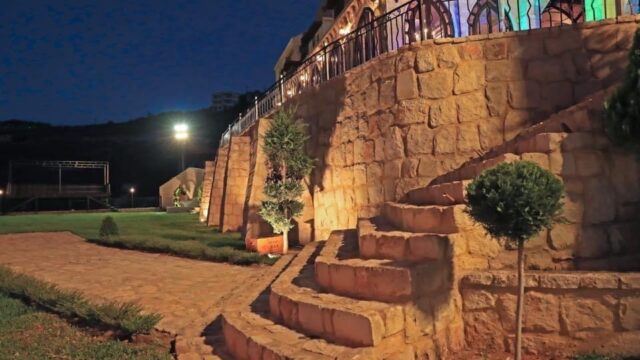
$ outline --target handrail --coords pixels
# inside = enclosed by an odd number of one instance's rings
[[[269,115],[286,102],[311,86],[317,86],[371,60],[382,54],[394,51],[416,42],[429,39],[448,37],[461,37],[476,34],[485,34],[499,32],[521,31],[546,27],[571,25],[575,23],[596,21],[625,14],[638,14],[638,0],[421,0],[414,0],[390,11],[362,25],[340,38],[326,45],[311,55],[293,72],[280,77],[263,95],[256,99],[253,107],[243,115],[224,132],[220,141],[221,146],[226,145],[232,136],[241,134],[259,119]],[[526,15],[519,10],[527,8]],[[584,6],[585,1],[589,1],[588,6]],[[514,8],[518,13],[512,15]],[[537,2],[535,8],[532,1]]]

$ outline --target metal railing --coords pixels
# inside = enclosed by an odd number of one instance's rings
[[[232,136],[241,134],[259,119],[269,115],[285,102],[310,87],[315,87],[379,56],[419,41],[430,39],[535,29],[601,20],[627,14],[639,14],[639,0],[453,0],[413,0],[392,10],[364,24],[337,40],[328,44],[309,57],[292,73],[283,76],[260,97],[255,99],[254,106],[229,127],[222,137],[219,144],[226,145]]]

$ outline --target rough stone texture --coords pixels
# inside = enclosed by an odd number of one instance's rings
[[[247,185],[249,174],[249,168],[251,151],[250,140],[249,136],[232,136],[230,142],[229,158],[226,173],[222,208],[223,206],[222,222],[220,227],[223,232],[230,231],[240,231],[243,224],[246,203]]]
[[[628,289],[622,286],[620,280],[626,273],[576,273],[528,272],[524,320],[525,351],[534,354],[541,352],[556,351],[566,354],[585,353],[604,348],[613,349],[617,352],[632,355],[640,355],[640,350],[624,341],[638,341],[640,337],[639,327],[640,316],[638,312],[640,293],[638,289]],[[515,323],[516,297],[516,283],[512,272],[476,272],[463,276],[461,283],[465,326],[467,333],[467,346],[481,350],[484,346],[499,348],[506,343],[511,344]]]
[[[215,168],[215,161],[205,161],[205,170],[204,177],[202,185],[202,194],[200,203],[200,207],[199,220],[203,222],[207,221],[210,203],[211,189],[213,185],[213,180]]]
[[[217,154],[210,193],[210,202],[207,222],[208,226],[216,227],[220,227],[223,211],[222,205],[223,201],[224,189],[227,177],[228,156],[230,147],[227,145],[219,147]]]

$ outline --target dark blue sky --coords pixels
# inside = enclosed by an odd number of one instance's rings
[[[209,106],[211,92],[218,90],[244,90],[267,87],[274,81],[273,66],[288,39],[308,27],[318,6],[319,0],[80,0],[0,0],[0,120],[15,118],[65,124],[77,124],[121,120],[168,110],[187,110]]]

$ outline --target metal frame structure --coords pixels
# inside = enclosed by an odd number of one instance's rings
[[[308,88],[317,86],[384,53],[391,52],[419,41],[444,37],[461,37],[477,33],[523,31],[544,27],[567,26],[577,22],[596,21],[627,14],[637,14],[639,10],[639,0],[413,0],[390,11],[364,24],[359,21],[358,28],[333,42],[328,44],[310,56],[293,72],[283,76],[264,93],[260,98],[256,97],[254,106],[229,127],[220,140],[220,145],[226,145],[232,136],[241,135],[259,119],[270,115],[287,101]],[[558,10],[559,18],[555,19],[549,15],[550,11]],[[479,21],[488,22],[486,27],[480,26]],[[546,15],[547,21],[541,21]]]

